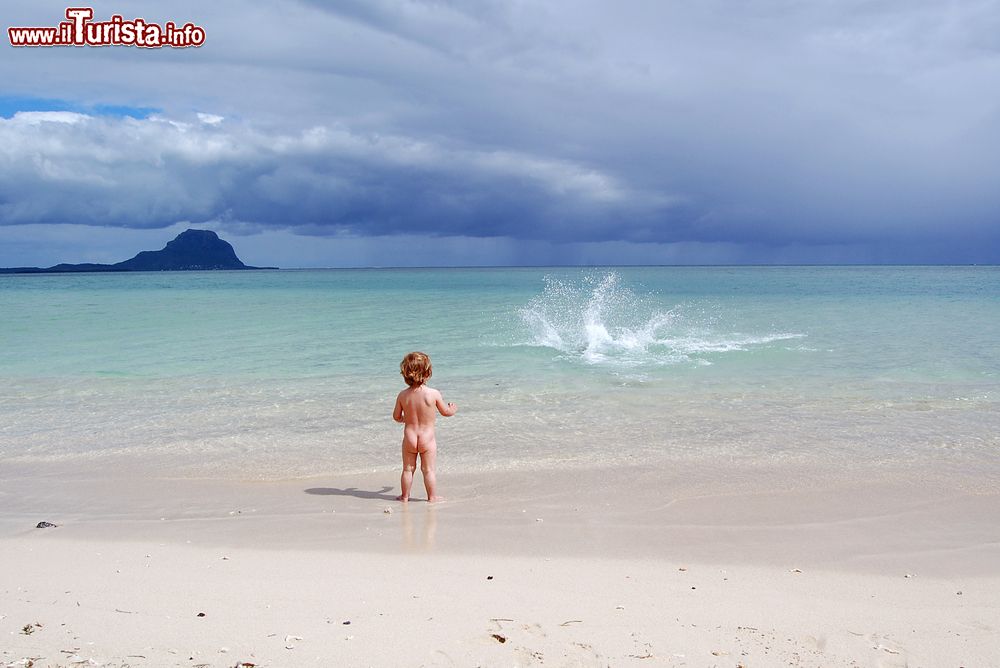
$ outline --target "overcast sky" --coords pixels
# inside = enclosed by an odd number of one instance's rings
[[[233,0],[154,2],[92,2],[97,21],[117,14],[158,23],[197,23],[208,33],[205,45],[192,50],[76,47],[12,49],[5,33],[0,62],[0,266],[124,260],[140,250],[159,248],[185,227],[215,229],[247,263],[287,267],[363,265],[1000,262],[1000,0],[752,0],[548,1]],[[68,5],[47,0],[4,0],[2,26],[56,26]]]

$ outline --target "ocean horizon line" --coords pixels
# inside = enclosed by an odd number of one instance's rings
[[[972,263],[966,264],[944,263],[793,263],[782,264],[770,263],[682,264],[608,264],[550,264],[496,265],[367,265],[345,266],[289,267],[259,267],[255,273],[316,271],[421,270],[473,269],[490,270],[517,269],[584,269],[641,268],[789,268],[999,268],[1000,263]],[[111,276],[128,274],[201,273],[243,272],[235,269],[208,269],[190,270],[179,269],[175,270],[155,270],[122,272],[88,271],[61,272],[57,271],[10,272],[2,275],[9,276],[48,276],[60,274],[80,275],[103,274]]]

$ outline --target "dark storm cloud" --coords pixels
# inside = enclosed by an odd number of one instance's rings
[[[607,238],[616,232],[615,222],[634,216],[647,216],[657,203],[667,203],[661,195],[628,191],[613,178],[579,165],[510,152],[446,148],[407,138],[357,135],[343,128],[316,127],[293,134],[258,132],[245,125],[230,126],[221,118],[204,114],[187,123],[155,116],[146,119],[94,117],[72,112],[24,112],[0,121],[0,217],[9,224],[44,223],[76,223],[130,227],[165,227],[179,220],[239,222],[281,227],[298,227],[311,234],[356,233],[374,235],[405,233],[543,238],[555,232],[586,240]]]
[[[0,65],[4,94],[70,99],[90,109],[99,104],[157,108],[158,114],[146,119],[61,114],[24,114],[0,121],[0,224],[71,222],[129,227],[166,227],[179,221],[216,222],[238,229],[290,228],[304,234],[368,236],[406,234],[523,239],[547,242],[709,243],[764,247],[919,245],[955,249],[997,242],[1000,195],[994,179],[1000,165],[1000,10],[995,2],[778,2],[472,3],[315,0],[295,3],[107,3],[94,11],[201,23],[210,36],[204,48],[182,52],[105,49],[10,50]],[[65,6],[21,1],[8,12],[11,25],[54,25]]]

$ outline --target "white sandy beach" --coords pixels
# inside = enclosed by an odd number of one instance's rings
[[[1000,668],[1000,0],[715,1],[339,0],[67,3],[3,0],[7,49],[0,69],[0,668]],[[409,504],[395,500],[415,449],[437,475],[433,504],[417,472]]]
[[[589,471],[442,477],[449,500],[439,505],[391,502],[393,479],[384,475],[265,483],[126,479],[115,481],[13,477],[4,481],[0,542],[0,666],[237,666],[529,666],[1000,666],[1000,546],[997,537],[1000,498],[988,480],[840,480],[799,475],[797,484],[774,488],[768,476],[724,471],[686,483],[684,471]],[[56,528],[34,529],[41,520],[57,523]]]

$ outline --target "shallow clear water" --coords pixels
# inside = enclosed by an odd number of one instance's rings
[[[44,466],[146,467],[169,475],[272,478],[396,468],[399,428],[388,417],[400,383],[398,361],[407,350],[427,351],[436,366],[432,384],[461,406],[459,416],[438,422],[442,470],[470,470],[578,466],[693,459],[769,465],[788,462],[835,466],[930,465],[942,470],[996,467],[1000,443],[1000,267],[667,267],[629,268],[354,270],[0,276],[0,455],[5,461]]]

